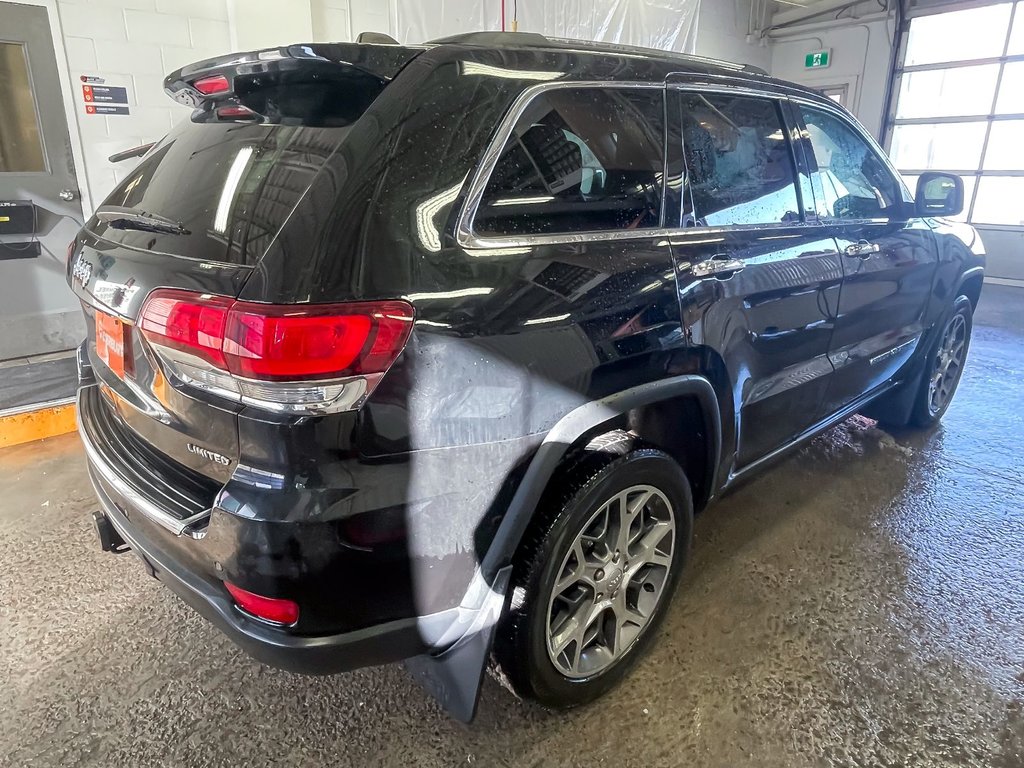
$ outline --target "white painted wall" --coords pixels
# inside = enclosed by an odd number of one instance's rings
[[[63,32],[76,119],[84,147],[84,176],[92,200],[98,204],[131,167],[131,162],[115,165],[106,161],[109,155],[162,137],[176,121],[187,118],[189,110],[172,102],[162,91],[163,76],[187,63],[227,52],[231,49],[225,0],[62,0],[58,4],[58,14]],[[109,85],[125,86],[128,91],[129,116],[87,115],[81,89],[81,75],[103,77]]]
[[[978,229],[987,252],[986,276],[1024,282],[1024,234],[1018,230],[1003,229],[995,227],[978,226]]]
[[[226,0],[232,50],[240,51],[281,46],[299,42],[312,42],[312,13],[310,0]]]
[[[882,126],[885,90],[891,53],[893,22],[891,17],[879,13],[858,19],[833,20],[823,23],[802,25],[773,33],[770,70],[774,76],[816,88],[847,84],[849,97],[847,106],[877,139]],[[805,69],[804,61],[806,53],[831,48],[831,65],[823,69]]]
[[[232,50],[249,50],[303,42],[351,42],[360,32],[371,31],[393,34],[393,0],[226,0],[232,37]],[[281,7],[286,7],[289,12],[282,14]]]
[[[752,0],[701,0],[695,54],[755,66],[767,71],[771,69],[773,52],[767,39],[761,44],[755,34],[751,43],[746,41],[749,26]],[[754,28],[763,26],[763,19],[754,19]]]

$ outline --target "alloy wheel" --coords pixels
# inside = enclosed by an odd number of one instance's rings
[[[929,413],[933,416],[941,411],[948,403],[951,398],[964,363],[967,341],[967,330],[966,321],[962,314],[957,313],[950,319],[944,330],[929,382],[928,401]]]
[[[602,504],[578,533],[560,567],[548,601],[547,618],[547,649],[550,660],[562,674],[575,679],[588,677],[606,669],[626,653],[652,618],[669,582],[669,572],[672,564],[676,525],[673,507],[664,493],[651,485],[636,485],[620,492]]]

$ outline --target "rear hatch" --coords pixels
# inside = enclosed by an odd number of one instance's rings
[[[119,445],[142,461],[135,474],[151,469],[167,484],[182,483],[202,494],[228,480],[239,458],[238,414],[244,406],[210,387],[184,386],[171,375],[158,345],[150,344],[140,325],[140,313],[155,289],[171,294],[235,298],[329,157],[341,146],[356,121],[418,49],[389,46],[345,44],[274,49],[204,61],[175,72],[164,81],[169,95],[196,108],[191,121],[184,121],[150,149],[89,220],[71,248],[68,269],[70,284],[82,301],[88,327],[87,358],[100,385],[86,429],[104,430],[95,438]],[[207,319],[204,314],[192,330],[201,344]]]

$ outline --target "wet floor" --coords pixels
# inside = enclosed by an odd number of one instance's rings
[[[516,700],[491,680],[486,681],[478,721],[469,729],[449,721],[398,665],[329,678],[304,678],[265,667],[250,660],[143,572],[134,558],[103,555],[95,547],[87,513],[96,508],[75,436],[0,451],[0,766],[178,766],[345,765],[617,766],[1024,766],[1024,290],[986,286],[962,389],[940,428],[927,434],[889,435],[854,417],[710,509],[697,519],[693,560],[655,649],[626,682],[600,702],[567,714],[551,714]]]

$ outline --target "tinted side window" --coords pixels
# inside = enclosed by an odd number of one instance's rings
[[[825,197],[815,202],[819,216],[832,219],[858,219],[883,217],[889,208],[902,198],[897,182],[873,149],[859,134],[837,117],[827,112],[804,106],[799,106],[817,166],[817,176]]]
[[[490,177],[474,221],[474,231],[481,235],[524,235],[648,228],[659,226],[662,189],[664,126],[663,90],[658,88],[608,88],[558,88],[542,93],[531,102],[517,122]]]
[[[681,99],[684,152],[696,223],[709,226],[766,224],[801,221],[792,156],[778,108],[772,100],[742,96],[683,93]]]

